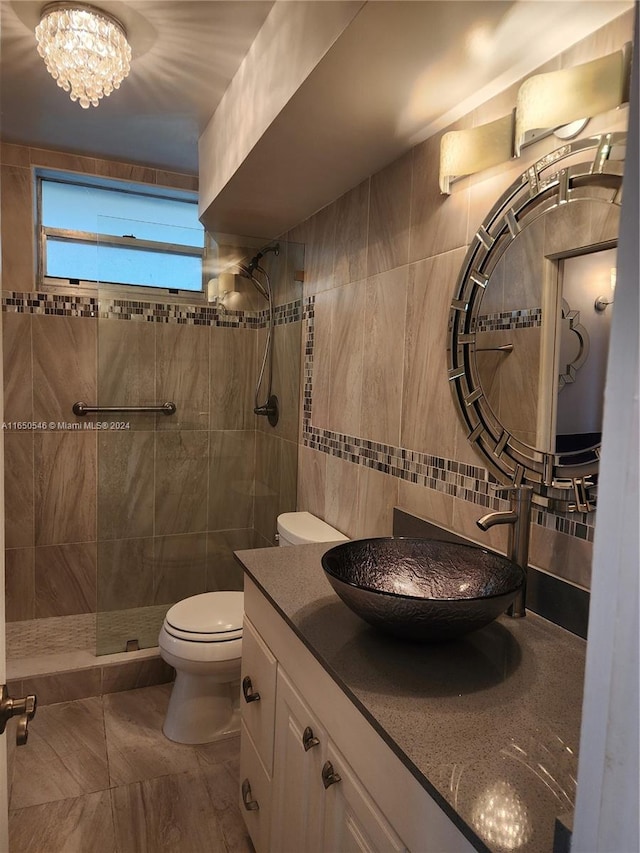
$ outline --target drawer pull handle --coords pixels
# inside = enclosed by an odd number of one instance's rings
[[[260,700],[260,694],[253,691],[251,679],[249,676],[245,676],[242,682],[242,687],[244,698],[247,703],[255,702]]]
[[[242,783],[241,787],[243,803],[246,810],[250,811],[259,810],[259,806],[258,801],[252,798],[251,786],[247,777]]]
[[[329,788],[332,785],[341,781],[341,776],[335,771],[331,762],[326,761],[322,769],[322,779],[325,789]]]
[[[306,727],[303,733],[302,737],[302,741],[305,751],[308,751],[312,748],[319,745],[320,741],[314,736],[313,731],[310,727]]]

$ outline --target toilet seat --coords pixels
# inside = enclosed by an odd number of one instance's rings
[[[243,592],[221,591],[197,595],[183,600],[172,606],[167,612],[163,627],[167,634],[181,640],[198,643],[219,643],[242,639],[243,603]]]

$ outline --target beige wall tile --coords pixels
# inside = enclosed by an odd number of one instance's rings
[[[412,153],[411,151],[371,177],[367,253],[367,275],[371,276],[407,263],[409,259],[409,242],[412,166]]]
[[[500,383],[500,401],[499,420],[510,432],[536,432],[538,405],[538,387],[540,360],[540,348],[541,328],[535,327],[510,330],[510,338],[514,348],[512,352],[502,358],[498,368]]]
[[[359,474],[359,466],[338,457],[327,455],[326,466],[325,521],[332,526],[349,537],[354,538],[357,534],[359,518],[358,513],[359,492],[358,488]]]
[[[336,209],[335,205],[330,205],[317,213],[305,223],[306,234],[305,269],[304,292],[305,296],[315,294],[333,287],[333,273],[335,249],[335,231]]]
[[[5,544],[7,548],[17,548],[34,545],[34,434],[30,432],[16,432],[4,431],[4,461],[5,515]]]
[[[143,166],[102,159],[95,160],[95,174],[102,176],[122,180],[150,184],[156,183],[156,173],[154,169]]]
[[[633,9],[629,9],[606,25],[563,52],[560,57],[561,68],[569,68],[601,57],[620,49],[626,41],[633,41]]]
[[[154,515],[154,432],[123,431],[119,432],[100,432],[98,438],[98,540],[147,537],[153,535]]]
[[[102,666],[102,694],[132,690],[157,684],[162,684],[172,681],[175,676],[175,671],[159,657],[142,660]]]
[[[209,432],[182,430],[178,432],[156,433],[155,464],[155,535],[164,535],[172,533],[192,533],[206,530],[207,519],[208,460]]]
[[[332,326],[333,307],[342,289],[318,293],[315,300],[314,315],[313,374],[312,420],[314,426],[328,428],[330,423],[330,404],[331,392],[334,375],[331,364]]]
[[[23,680],[23,689],[27,694],[36,693],[40,706],[55,704],[101,695],[101,667],[93,667],[93,668],[32,677]]]
[[[358,499],[358,518],[355,533],[356,538],[391,536],[393,532],[393,508],[397,504],[399,479],[359,464]]]
[[[96,542],[91,543],[76,543],[35,548],[35,618],[51,617],[95,612],[97,600],[97,555]]]
[[[276,518],[278,513],[280,480],[280,450],[281,440],[274,435],[257,431],[256,436],[255,490],[254,513],[254,528],[266,539],[273,542],[276,532]]]
[[[402,398],[403,366],[408,268],[404,266],[381,274],[368,280],[365,289],[363,352],[363,389],[361,407],[360,435],[369,440],[398,446],[400,439],[400,425]]]
[[[254,431],[212,431],[210,435],[209,496],[209,520],[208,527],[209,531],[253,528],[254,465],[255,443],[256,439]]]
[[[476,521],[489,511],[481,506],[462,500],[455,499],[453,507],[453,530],[459,534],[483,546],[504,554],[507,552],[508,532],[508,525],[497,525],[484,532],[476,525]]]
[[[401,439],[403,447],[454,459],[457,418],[447,375],[447,330],[451,300],[456,277],[464,255],[464,249],[459,249],[410,266],[407,299],[407,314],[405,339]]]
[[[109,319],[100,319],[98,325],[98,394],[99,406],[123,406],[156,405],[155,375],[155,339],[157,324]],[[156,416],[147,414],[126,414],[126,422],[131,424],[131,429],[154,430]]]
[[[42,166],[54,169],[59,169],[67,171],[94,174],[96,173],[96,160],[92,157],[87,157],[65,152],[39,148],[30,148],[30,162],[32,166]]]
[[[34,232],[32,224],[33,201],[32,196],[32,175],[30,169],[11,166],[2,166],[0,170],[0,179],[2,186],[2,194],[0,198],[0,213],[5,237],[2,241],[2,290],[27,292],[33,290],[35,281],[34,252]]]
[[[209,361],[210,329],[204,326],[172,324],[158,324],[155,337],[156,391],[155,395],[158,402],[173,401],[177,407],[176,414],[169,416],[157,416],[157,428],[163,430],[207,429],[209,425]]]
[[[5,550],[5,608],[6,620],[9,622],[33,619],[35,615],[34,605],[35,595],[34,565],[35,559],[35,548],[20,548]]]
[[[361,423],[361,407],[363,372],[364,314],[366,294],[366,282],[362,281],[336,289],[332,307],[331,334],[331,382],[329,426],[334,431],[351,435],[359,435]]]
[[[531,530],[530,561],[532,565],[587,589],[591,587],[591,568],[593,552],[593,547],[592,543],[554,531],[533,524]]]
[[[207,541],[207,533],[189,533],[191,534],[168,536],[155,536],[154,541],[154,604],[170,604],[206,591]]]
[[[47,432],[34,435],[35,501],[35,545],[43,545],[76,542],[90,542],[96,540],[96,435],[91,432]],[[117,494],[117,501],[122,500],[122,494]]]
[[[296,511],[297,489],[298,447],[297,443],[281,440],[280,447],[279,476],[280,474],[278,509],[278,514]]]
[[[2,316],[4,383],[4,421],[33,421],[33,375],[31,341],[32,319],[30,315],[4,312]]]
[[[96,375],[96,343],[97,323],[94,319],[51,316],[32,316],[33,347],[33,394],[34,416],[35,420],[85,423],[88,418],[75,416],[72,411],[73,404],[79,400],[94,406],[97,398]]]
[[[413,515],[420,517],[449,529],[453,529],[453,514],[454,498],[446,493],[427,488],[404,480],[400,480],[398,490],[398,506]]]
[[[298,463],[297,510],[305,510],[320,518],[325,518],[326,466],[328,455],[317,450],[300,445],[298,449]]]
[[[154,544],[152,538],[116,540],[99,542],[97,547],[98,559],[97,607],[98,612],[102,612],[148,606],[154,603]]]
[[[30,163],[29,147],[0,141],[0,163],[4,165],[8,165],[25,167],[29,167]]]
[[[236,530],[222,531],[207,534],[207,591],[226,590],[243,590],[243,568],[233,555],[233,551],[261,547],[254,531],[249,530]]]
[[[287,441],[296,441],[298,428],[301,370],[302,322],[295,322],[275,327],[273,337],[273,393],[278,397],[279,407],[279,419],[275,428],[270,427],[274,434]]]
[[[362,279],[367,276],[367,246],[370,180],[368,179],[338,198],[336,205],[334,285],[338,286]]]
[[[256,345],[256,332],[250,329],[237,329],[212,326],[209,331],[211,337],[210,344],[210,429],[251,429],[256,421],[253,412],[253,393],[257,375],[255,371]]]
[[[196,176],[161,170],[155,170],[155,182],[159,185],[196,192],[198,191],[198,177]]]
[[[411,191],[410,257],[411,262],[465,246],[469,207],[469,197],[468,190],[459,184],[452,187],[451,196],[441,195],[438,183],[441,133],[423,142],[413,150],[413,177]],[[449,129],[462,129],[462,122]]]
[[[296,240],[291,235],[296,233],[291,232],[286,235],[286,240],[279,240],[281,254],[285,255],[285,262],[280,264],[281,270],[274,284],[274,297],[277,305],[284,304],[297,300],[301,300],[303,296],[303,284],[305,272],[305,244]]]

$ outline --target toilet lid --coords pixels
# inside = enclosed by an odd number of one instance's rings
[[[243,605],[243,593],[234,591],[219,591],[197,595],[183,600],[170,607],[165,618],[165,630],[177,637],[199,641],[224,641],[242,637]]]

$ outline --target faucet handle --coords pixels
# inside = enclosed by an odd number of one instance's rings
[[[521,486],[511,485],[491,484],[491,488],[497,493],[501,492],[508,493],[520,493],[533,492],[533,487],[528,485],[519,485]]]

